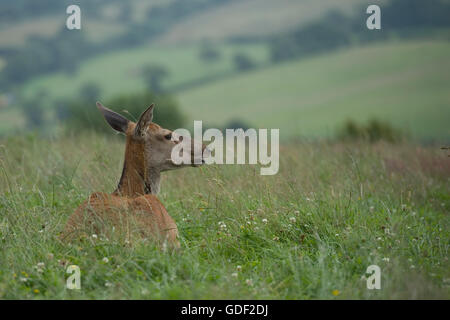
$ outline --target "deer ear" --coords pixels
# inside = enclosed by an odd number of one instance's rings
[[[153,118],[153,114],[154,104],[151,104],[142,114],[139,119],[136,125],[135,132],[135,136],[139,137],[143,136],[145,132],[145,128],[151,123]]]
[[[128,127],[129,120],[117,113],[105,107],[99,102],[95,103],[109,125],[115,130],[120,132],[125,133]]]

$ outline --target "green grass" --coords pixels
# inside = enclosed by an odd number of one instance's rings
[[[45,90],[51,98],[66,98],[76,96],[84,83],[94,83],[100,86],[102,97],[112,97],[122,93],[141,91],[145,89],[145,82],[140,72],[145,65],[154,64],[166,67],[169,72],[169,76],[163,84],[167,89],[208,78],[220,77],[234,72],[233,57],[235,53],[245,52],[257,63],[266,63],[268,58],[268,48],[264,45],[226,44],[217,46],[221,53],[221,57],[216,61],[208,63],[201,60],[199,54],[200,47],[196,45],[168,46],[148,46],[101,55],[83,62],[75,75],[69,75],[65,73],[54,73],[49,75],[38,77],[23,86],[22,91],[25,96],[31,97],[41,90]]]
[[[70,245],[56,240],[67,218],[92,191],[113,191],[120,175],[124,140],[78,133],[74,136],[53,140],[41,139],[31,136],[2,139],[0,145],[0,299],[146,298],[185,299],[192,298],[268,299],[415,298],[450,298],[448,251],[449,247],[450,169],[447,152],[435,147],[422,147],[415,145],[306,143],[285,145],[280,148],[280,172],[274,176],[260,176],[258,168],[247,166],[213,166],[185,169],[164,174],[160,198],[178,225],[181,245],[179,252],[164,252],[143,241],[128,245],[99,237]],[[77,264],[81,269],[81,291],[72,291],[65,288],[67,264]],[[381,290],[367,290],[364,276],[366,268],[374,263],[381,267]],[[219,222],[225,223],[227,228],[220,228]]]
[[[280,128],[281,138],[287,138],[300,135],[309,136],[331,136],[339,125],[349,118],[359,121],[364,121],[372,117],[383,119],[404,130],[409,131],[414,138],[448,140],[450,133],[448,122],[450,118],[450,59],[450,42],[426,41],[394,42],[378,44],[365,47],[348,49],[304,60],[289,62],[198,87],[178,94],[178,100],[191,119],[200,119],[212,125],[222,125],[234,118],[243,119],[254,127]]]

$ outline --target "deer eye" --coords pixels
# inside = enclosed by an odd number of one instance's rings
[[[171,140],[172,136],[172,133],[166,135],[163,137],[167,140]]]

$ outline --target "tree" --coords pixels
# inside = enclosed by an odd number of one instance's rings
[[[98,100],[100,95],[101,90],[99,86],[95,83],[90,82],[83,84],[79,91],[79,93],[80,97],[88,102],[90,102]]]
[[[240,71],[244,71],[253,69],[255,66],[255,65],[251,58],[247,55],[243,53],[236,53],[233,58],[234,64],[237,70]]]
[[[177,103],[172,97],[165,94],[161,95],[157,95],[147,92],[142,93],[122,95],[104,102],[102,102],[105,106],[121,114],[132,121],[136,121],[144,110],[153,102],[156,106],[154,112],[154,121],[164,127],[170,129],[175,129],[183,127],[184,123],[184,118],[179,110]],[[68,114],[67,121],[67,128],[75,131],[87,129],[110,134],[111,130],[105,123],[94,102],[87,102],[82,99],[64,103],[67,109],[60,109],[65,112],[67,110]],[[66,116],[63,112],[62,116]]]
[[[164,92],[162,83],[167,76],[168,78],[169,72],[165,67],[158,65],[147,65],[149,66],[144,67],[142,71],[142,75],[146,83],[148,89],[153,92],[156,93],[160,93]]]
[[[21,99],[20,105],[25,118],[27,123],[27,126],[31,128],[39,128],[45,124],[45,112],[43,106],[45,104],[48,97],[48,92],[42,89],[41,88],[30,100],[29,98]]]
[[[243,120],[242,119],[234,118],[229,121],[224,128],[224,130],[227,129],[241,129],[246,130],[250,128],[250,125]]]
[[[201,46],[199,55],[201,59],[202,60],[209,63],[209,62],[213,62],[219,59],[221,55],[219,50],[218,50],[212,46],[209,42],[204,42]]]

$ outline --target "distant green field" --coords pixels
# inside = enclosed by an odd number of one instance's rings
[[[46,38],[50,38],[54,36],[64,28],[66,16],[64,15],[49,15],[26,20],[9,26],[0,30],[0,48],[19,48],[25,45],[29,37],[36,36]],[[92,41],[102,41],[113,36],[119,35],[125,31],[124,26],[104,19],[87,18],[83,20],[82,28],[87,38]]]
[[[295,62],[291,62],[244,74],[180,93],[178,99],[186,114],[190,115],[191,119],[203,120],[211,125],[222,125],[234,118],[243,119],[253,126],[261,128],[280,128],[281,139],[298,135],[313,136],[325,136],[333,134],[337,126],[349,118],[361,121],[374,117],[386,120],[399,127],[409,131],[413,137],[424,139],[436,138],[449,140],[450,136],[450,58],[450,43],[435,41],[411,41],[390,43],[351,49]]]
[[[234,36],[249,35],[247,36],[274,34],[321,18],[331,10],[338,10],[346,14],[355,14],[361,5],[369,3],[369,0],[323,0],[319,1],[313,0],[241,0],[239,1],[228,1],[185,17],[176,23],[160,36],[160,41],[166,43],[183,43],[205,39],[220,40]],[[115,1],[99,7],[97,15],[88,14],[82,16],[82,28],[88,39],[95,41],[101,41],[109,37],[123,33],[130,24],[143,21],[149,19],[149,8],[169,5],[174,0],[129,0],[132,12],[129,20],[124,21],[117,18],[121,9],[121,4]],[[64,11],[57,14],[36,15],[7,25],[0,30],[0,47],[13,48],[22,47],[30,36],[52,37],[64,27],[67,16]]]
[[[41,15],[31,16],[24,20],[19,20],[15,23],[11,23],[0,29],[0,48],[18,48],[22,47],[30,36],[51,37],[65,28],[65,21],[68,16],[64,11],[57,14],[50,13]],[[99,8],[98,15],[92,15],[92,12],[82,16],[82,28],[83,32],[89,40],[98,42],[106,40],[108,38],[122,34],[126,29],[127,25],[121,20],[117,21],[117,17],[120,12],[120,3],[112,2]],[[140,22],[146,18],[146,14],[150,7],[160,5],[164,3],[169,4],[172,0],[130,0],[132,10],[130,19],[128,23]],[[82,13],[84,8],[81,5]]]
[[[140,91],[145,89],[145,83],[140,72],[145,65],[154,64],[168,68],[169,74],[164,85],[170,88],[206,78],[221,76],[234,72],[233,57],[235,53],[245,53],[257,63],[265,63],[268,59],[268,49],[266,45],[249,44],[226,44],[215,47],[221,52],[221,56],[217,61],[207,62],[201,60],[199,55],[200,47],[196,45],[172,46],[149,46],[97,56],[84,62],[74,76],[61,72],[35,78],[23,87],[23,92],[25,96],[31,97],[40,90],[46,90],[51,98],[66,98],[76,95],[81,86],[87,82],[98,84],[102,91],[101,97],[110,97],[123,93]]]
[[[189,45],[174,47],[148,47],[100,56],[84,63],[78,73],[72,77],[62,73],[38,78],[24,87],[25,94],[31,95],[42,88],[48,91],[51,97],[69,97],[76,94],[83,83],[91,81],[100,85],[103,98],[144,89],[145,85],[139,73],[141,67],[151,63],[164,65],[170,70],[170,76],[165,84],[169,88],[210,77],[229,75],[227,78],[182,91],[177,96],[184,113],[190,117],[189,121],[200,118],[210,125],[223,125],[232,119],[242,119],[255,127],[281,128],[281,139],[300,135],[314,137],[330,136],[347,118],[362,121],[375,117],[386,120],[410,133],[414,137],[422,139],[448,139],[450,132],[448,124],[450,117],[450,95],[448,90],[450,83],[450,43],[441,41],[413,41],[382,44],[350,49],[304,60],[289,62],[255,71],[232,75],[232,55],[236,52],[246,52],[256,61],[262,64],[268,60],[267,47],[256,45],[224,45],[219,48],[223,53],[219,62],[205,63],[198,58],[199,46]]]
[[[163,43],[177,43],[191,41],[199,41],[205,39],[216,41],[235,36],[262,36],[280,33],[290,29],[305,25],[322,18],[331,11],[337,11],[350,16],[357,14],[361,15],[361,8],[372,3],[368,0],[293,0],[240,0],[226,2],[209,10],[201,11],[177,23],[161,36],[159,40]],[[382,5],[389,0],[377,0]]]

